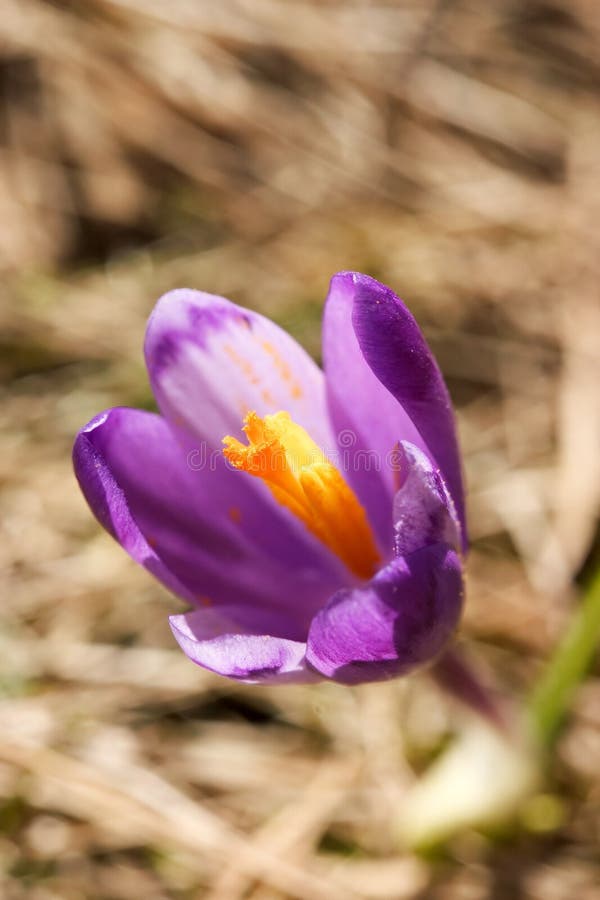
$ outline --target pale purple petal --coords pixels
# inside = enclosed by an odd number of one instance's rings
[[[231,470],[222,457],[222,438],[229,434],[242,439],[243,418],[251,410],[263,415],[286,409],[323,450],[336,449],[326,407],[323,372],[293,338],[264,316],[242,308],[221,297],[187,289],[171,291],[159,300],[149,320],[145,342],[146,360],[154,393],[161,411],[175,431],[192,465],[199,470],[206,460],[218,474],[217,489],[222,493],[227,486],[230,507],[240,507],[244,532],[257,548],[286,566],[321,572],[321,586],[316,588],[317,598],[308,602],[311,611],[326,590],[355,581],[338,559],[287,509],[275,501],[267,486],[255,477]],[[211,488],[207,477],[204,489]]]
[[[319,676],[307,668],[305,661],[306,643],[276,634],[290,624],[255,613],[246,606],[234,605],[217,609],[205,609],[170,617],[171,628],[178,643],[186,655],[195,663],[218,674],[249,683],[305,683],[319,680]]]
[[[289,617],[298,630],[304,628],[313,613],[340,582],[336,559],[330,567],[319,545],[316,553],[274,517],[271,505],[262,507],[244,492],[243,479],[222,464],[216,469],[195,470],[188,465],[185,455],[167,422],[156,414],[121,408],[108,411],[95,419],[79,434],[74,451],[75,468],[84,494],[101,523],[120,541],[128,552],[182,597],[197,603],[225,603],[242,593],[251,606],[289,606]]]
[[[433,543],[445,543],[459,551],[461,545],[460,526],[454,505],[440,472],[423,452],[409,442],[400,442],[395,455],[395,466],[399,487],[394,497],[393,510],[394,532],[394,550],[396,555],[406,555]]]
[[[332,279],[325,312],[323,342],[329,409],[334,428],[341,436],[356,435],[354,449],[363,456],[348,455],[348,478],[364,503],[382,541],[392,542],[391,525],[386,518],[393,486],[393,475],[389,461],[396,442],[406,440],[425,452],[436,462],[450,491],[463,527],[463,544],[466,539],[464,531],[464,498],[459,454],[451,403],[441,373],[411,313],[391,290],[368,276],[343,271]],[[371,466],[364,463],[370,450],[373,454]]]
[[[446,545],[436,544],[395,559],[383,569],[365,587],[340,590],[315,617],[310,628],[307,645],[307,661],[318,671],[329,678],[346,683],[355,683],[382,680],[404,674],[420,665],[433,661],[443,649],[454,632],[459,619],[463,597],[461,562],[455,551]]]
[[[336,449],[326,409],[323,373],[296,341],[271,321],[256,313],[239,307],[223,298],[191,290],[175,290],[160,298],[148,324],[145,345],[146,360],[154,392],[161,410],[173,423],[184,426],[200,441],[204,441],[211,448],[220,448],[223,437],[228,434],[240,437],[243,418],[250,409],[262,415],[286,409],[324,450]]]

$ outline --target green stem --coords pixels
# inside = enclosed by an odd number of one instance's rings
[[[596,650],[600,641],[600,569],[592,579],[584,596],[581,605],[574,615],[564,639],[560,643],[532,694],[529,704],[529,709],[538,737],[544,746],[550,746],[567,712],[575,690],[592,664]]]

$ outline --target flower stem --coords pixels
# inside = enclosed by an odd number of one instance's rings
[[[575,691],[591,665],[600,639],[600,569],[593,577],[565,636],[558,646],[533,692],[529,702],[529,711],[533,726],[542,745],[547,747],[551,745],[566,714]]]
[[[452,696],[464,706],[480,716],[494,727],[504,731],[509,727],[505,705],[497,694],[483,678],[466,654],[464,648],[452,645],[436,662],[431,670],[432,676],[442,689]]]

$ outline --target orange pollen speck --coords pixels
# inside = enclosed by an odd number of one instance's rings
[[[242,519],[242,514],[240,508],[235,506],[231,506],[228,511],[228,515],[231,521],[236,524],[240,523]]]
[[[303,428],[292,420],[288,412],[282,411],[261,418],[254,412],[248,412],[244,420],[243,430],[249,440],[247,446],[229,435],[224,438],[224,455],[233,467],[264,480],[277,501],[296,515],[312,533],[343,561],[352,572],[363,579],[372,576],[380,559],[375,540],[364,510],[357,498],[337,468],[331,464],[323,452]]]

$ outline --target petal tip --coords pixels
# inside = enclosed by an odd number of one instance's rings
[[[352,287],[360,283],[364,279],[371,280],[369,276],[354,270],[341,270],[333,275],[330,281],[330,287],[343,286]]]
[[[383,302],[401,307],[404,313],[410,314],[401,298],[388,286],[381,282],[373,276],[356,271],[344,270],[333,276],[330,283],[330,294],[340,291],[345,291],[348,295],[348,299],[352,301],[359,299],[368,304],[379,304]]]
[[[92,451],[95,436],[94,433],[100,429],[107,423],[115,408],[109,408],[97,414],[84,425],[77,433],[74,440],[72,451],[72,456],[73,464],[76,476],[81,483],[82,470],[86,467],[89,455]]]
[[[249,330],[254,326],[252,316],[245,310],[223,297],[187,288],[179,288],[168,292],[160,297],[148,321],[144,342],[144,353],[152,380],[177,362],[182,344],[191,343],[205,349],[210,335],[224,328],[233,321]]]
[[[318,679],[314,672],[307,669],[305,662],[306,645],[302,642],[285,639],[243,628],[227,615],[230,610],[198,610],[188,613],[169,616],[169,623],[175,639],[187,657],[197,665],[222,676],[250,683],[280,682],[285,683],[307,683]]]
[[[113,409],[108,409],[99,413],[90,420],[80,431],[80,433],[90,433],[103,425],[108,419]]]

